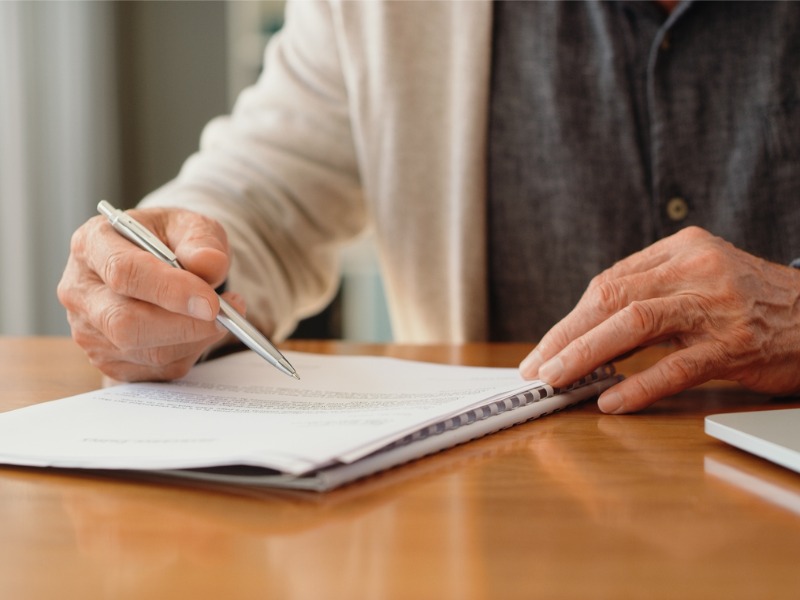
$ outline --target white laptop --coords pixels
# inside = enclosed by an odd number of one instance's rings
[[[800,473],[800,407],[790,409],[764,410],[757,411],[711,415],[705,418],[705,432],[710,435],[732,445]]]

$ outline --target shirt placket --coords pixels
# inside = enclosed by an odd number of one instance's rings
[[[666,80],[667,64],[673,60],[676,23],[688,8],[688,2],[677,8],[658,30],[650,46],[645,82],[647,108],[645,112],[649,119],[651,191],[651,203],[655,238],[662,238],[672,234],[692,223],[694,200],[691,187],[681,173],[674,172],[672,165],[676,162],[670,159],[670,152],[674,152],[676,145],[671,142],[672,136],[681,129],[677,120],[683,116],[669,107],[670,94],[666,88],[670,84]]]

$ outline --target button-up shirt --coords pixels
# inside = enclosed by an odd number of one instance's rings
[[[537,340],[576,303],[592,276],[624,257],[689,225],[697,225],[760,257],[786,264],[800,255],[800,4],[792,2],[683,2],[670,14],[653,2],[497,2],[494,11],[488,185],[489,274],[492,339]]]

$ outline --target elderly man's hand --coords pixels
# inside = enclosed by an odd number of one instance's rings
[[[170,379],[184,375],[208,347],[225,336],[225,331],[214,322],[220,305],[213,289],[225,279],[229,265],[229,252],[225,232],[218,223],[201,215],[182,210],[153,208],[131,211],[133,216],[157,235],[174,251],[185,270],[174,269],[118,234],[103,217],[94,217],[76,231],[72,239],[70,256],[58,288],[58,298],[65,307],[74,339],[87,353],[91,362],[109,376],[117,380]],[[232,295],[225,295],[238,309],[243,310],[241,299]]]
[[[800,270],[764,261],[744,252],[701,229],[692,226],[625,259],[595,278],[573,311],[546,334],[540,343],[519,366],[524,378],[538,377],[555,386],[563,385],[624,354],[643,346],[670,340],[679,348],[650,368],[623,381],[600,396],[599,407],[607,413],[622,413],[640,410],[660,398],[713,379],[734,380],[755,391],[782,395],[800,390]]]

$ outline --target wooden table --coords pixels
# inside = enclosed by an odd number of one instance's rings
[[[800,598],[800,476],[705,436],[702,417],[714,412],[800,405],[800,399],[776,401],[726,385],[709,385],[660,402],[640,415],[604,416],[591,403],[487,437],[327,494],[304,494],[157,483],[78,472],[0,467],[0,599],[186,598],[368,599],[661,598]],[[95,389],[102,380],[69,339],[0,339],[0,411]],[[441,362],[514,366],[528,349],[521,345],[438,347],[382,346],[297,342],[283,347],[338,353],[379,353]],[[629,373],[656,359],[662,349],[655,349],[624,362],[620,369]]]

